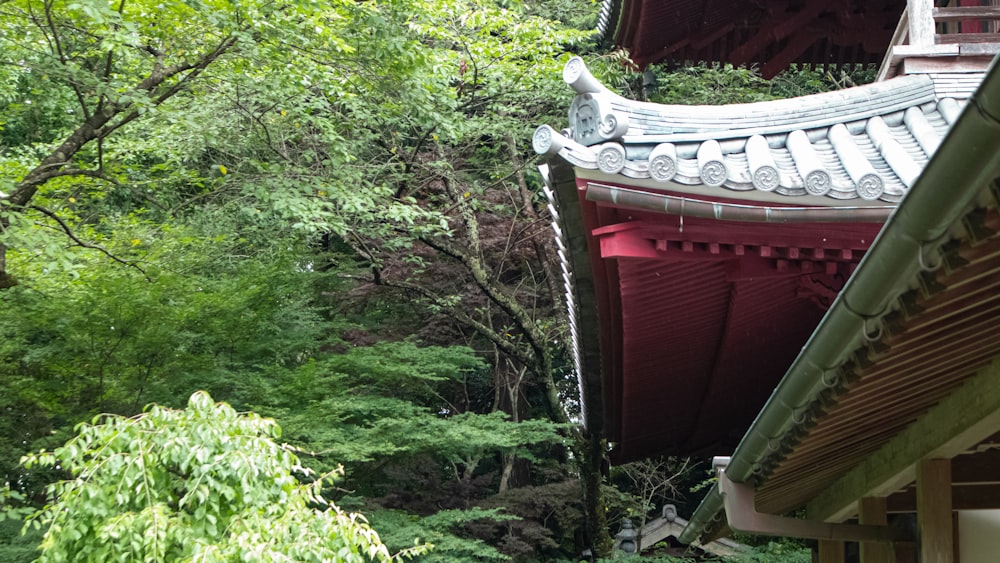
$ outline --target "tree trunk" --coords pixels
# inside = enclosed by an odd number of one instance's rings
[[[6,272],[6,246],[0,243],[0,290],[6,289],[17,284],[15,278]],[[0,232],[6,228],[6,222],[0,217]]]
[[[603,477],[602,470],[604,462],[605,448],[605,442],[602,437],[592,435],[581,438],[585,443],[581,449],[585,454],[580,465],[584,491],[584,499],[587,527],[588,540],[596,557],[610,557],[613,545],[613,541],[609,533],[605,512],[605,502],[602,489]]]
[[[514,464],[516,460],[516,454],[512,453],[510,454],[504,454],[503,457],[504,462],[498,489],[498,493],[502,493],[508,490],[511,476],[513,472]]]

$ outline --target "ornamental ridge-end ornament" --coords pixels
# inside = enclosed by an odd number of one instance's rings
[[[535,129],[532,139],[532,146],[536,153],[542,155],[552,156],[558,153],[565,145],[564,138],[547,125],[542,125]]]
[[[585,146],[591,146],[622,137],[627,133],[629,125],[628,115],[615,113],[612,102],[612,95],[604,92],[597,93],[585,93],[575,96],[570,105],[568,116],[571,127],[573,140]]]
[[[570,59],[563,68],[563,80],[575,91],[580,94],[589,93],[599,93],[607,90],[590,72],[582,58],[575,56]]]

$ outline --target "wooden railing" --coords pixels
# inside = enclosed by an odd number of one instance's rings
[[[1000,43],[1000,36],[997,32],[997,23],[1000,19],[1000,6],[963,5],[959,2],[951,1],[949,6],[935,7],[933,0],[908,0],[909,22],[909,44],[921,46],[952,44]]]
[[[882,65],[879,79],[890,77],[898,73],[929,72],[974,72],[983,70],[993,56],[1000,52],[1000,0],[989,0],[990,5],[968,5],[982,3],[975,0],[950,0],[946,2],[935,2],[931,0],[908,0],[907,5]]]

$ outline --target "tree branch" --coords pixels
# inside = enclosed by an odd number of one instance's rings
[[[48,26],[52,34],[52,41],[59,59],[63,66],[68,66],[68,60],[64,53],[61,43],[58,30],[51,15],[52,0],[46,0],[44,4],[45,15]],[[83,95],[75,81],[70,80],[70,83],[83,113],[85,119],[89,119],[91,115],[86,103]]]
[[[45,170],[55,167],[58,168],[68,163],[81,148],[92,140],[106,137],[119,128],[139,117],[138,109],[133,109],[122,117],[117,123],[109,124],[111,120],[123,113],[124,108],[114,104],[106,104],[88,118],[72,133],[68,136],[58,148],[45,158],[18,183],[10,197],[11,203],[17,206],[26,206],[41,185],[53,176]],[[235,36],[227,36],[210,52],[200,57],[197,63],[183,63],[164,68],[158,61],[149,75],[134,87],[132,91],[152,94],[169,78],[186,71],[190,71],[177,82],[156,95],[153,104],[157,106],[179,91],[191,81],[220,56],[236,43]]]
[[[434,240],[429,237],[419,237],[420,241],[432,248],[462,263],[470,272],[475,283],[488,298],[514,319],[522,333],[524,334],[536,357],[541,358],[545,353],[545,346],[544,337],[538,333],[537,328],[530,316],[512,297],[502,292],[491,280],[485,266],[478,256],[474,256],[453,245],[443,241]],[[478,229],[471,229],[466,216],[466,226],[469,231],[469,238],[478,237]],[[467,209],[467,204],[459,207]]]
[[[511,317],[531,350],[532,370],[541,378],[546,390],[546,397],[552,419],[558,422],[568,422],[568,418],[560,402],[553,374],[552,358],[549,352],[547,340],[543,331],[525,308],[512,296],[507,294],[495,283],[481,257],[478,223],[475,213],[462,193],[457,190],[447,176],[442,178],[446,190],[457,205],[465,228],[465,237],[470,249],[469,253],[451,245],[425,237],[419,238],[422,242],[458,260],[466,266],[475,283],[488,298]]]
[[[537,361],[533,354],[520,347],[516,346],[512,341],[489,326],[473,318],[463,311],[455,308],[449,308],[448,314],[458,322],[474,330],[492,342],[505,353],[526,365],[537,366]],[[437,302],[441,298],[425,287],[405,281],[393,281],[383,279],[380,285],[411,291]]]
[[[93,249],[99,251],[109,258],[121,264],[135,269],[141,273],[148,282],[153,283],[153,281],[144,269],[134,262],[120,258],[112,253],[102,246],[84,241],[79,238],[65,222],[65,221],[52,211],[37,205],[26,206],[27,208],[38,211],[56,222],[67,236],[78,245],[84,248]]]
[[[79,176],[90,177],[106,181],[119,186],[120,182],[116,179],[99,170],[83,169],[53,169],[41,175],[41,180],[44,182],[56,177],[73,176]]]
[[[235,44],[238,39],[234,36],[228,36],[211,52],[202,57],[196,64],[186,63],[175,65],[164,69],[157,64],[150,76],[140,82],[134,90],[143,91],[156,96],[152,101],[152,106],[158,106],[187,86],[192,81],[213,62]],[[141,114],[137,108],[126,114],[116,123],[104,125],[97,132],[97,136],[101,138],[106,137],[121,127],[138,118]],[[186,71],[190,71],[162,92],[155,94],[155,92],[166,80]]]

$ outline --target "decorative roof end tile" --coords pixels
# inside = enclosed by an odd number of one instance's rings
[[[575,91],[579,94],[594,93],[608,93],[609,91],[606,87],[591,74],[582,58],[577,56],[570,59],[563,68],[563,80]]]
[[[721,186],[726,180],[728,176],[728,169],[725,162],[719,142],[715,140],[710,140],[701,144],[697,153],[697,157],[701,180],[705,184],[711,186]]]
[[[780,184],[780,176],[766,139],[760,135],[754,135],[748,139],[745,150],[747,157],[753,185],[759,190],[767,192],[774,191]]]
[[[533,143],[536,151],[550,157],[557,155],[576,167],[643,181],[648,188],[687,191],[687,186],[721,187],[727,190],[770,192],[782,197],[819,196],[830,206],[841,200],[898,202],[913,183],[957,117],[964,101],[937,97],[931,77],[914,75],[848,89],[784,100],[717,106],[666,105],[629,100],[609,90],[590,73],[581,57],[574,57],[566,64],[562,77],[577,93],[569,108],[569,127],[560,134],[548,127],[538,128]],[[745,199],[770,199],[750,194]]]
[[[675,146],[671,143],[661,143],[654,147],[649,154],[649,173],[651,178],[659,182],[667,182],[673,179],[677,173],[677,151]]]
[[[608,174],[616,174],[620,172],[624,169],[626,161],[626,153],[624,147],[617,143],[604,143],[598,152],[597,163],[600,170]]]

